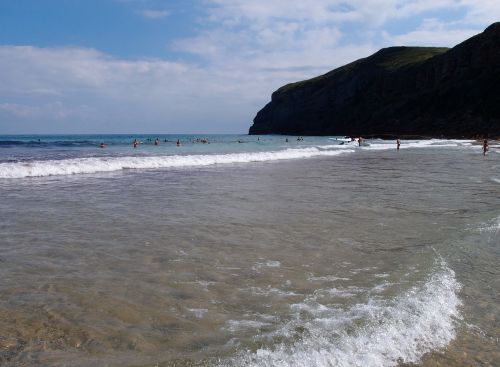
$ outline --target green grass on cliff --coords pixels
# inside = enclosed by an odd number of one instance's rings
[[[394,71],[402,67],[421,63],[433,57],[444,53],[449,50],[448,48],[436,47],[397,47],[379,62],[378,65],[389,71]],[[385,49],[381,52],[391,49]]]
[[[356,67],[360,67],[372,65],[380,67],[388,72],[392,72],[404,67],[419,64],[435,56],[445,53],[450,48],[440,47],[388,47],[380,50],[376,53],[366,58],[360,59],[346,65],[342,66],[327,73],[307,80],[287,84],[277,90],[278,93],[285,93],[294,89],[308,84],[325,82],[336,75],[351,70]]]

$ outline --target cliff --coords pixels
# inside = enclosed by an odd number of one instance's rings
[[[313,79],[285,85],[274,92],[270,103],[257,113],[249,134],[337,135],[389,136],[402,135],[469,137],[481,135],[500,136],[500,22],[491,25],[483,32],[450,49],[422,47],[391,47],[383,49],[372,55],[336,69]]]

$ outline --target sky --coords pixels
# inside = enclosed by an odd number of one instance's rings
[[[500,20],[500,0],[492,0],[176,0],[0,0],[0,134],[111,133],[247,133],[255,114],[270,101],[272,92],[284,84],[313,77],[360,58],[368,56],[383,47],[400,45],[413,46],[453,46],[482,31],[493,22]]]

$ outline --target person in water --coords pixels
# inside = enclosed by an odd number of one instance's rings
[[[133,143],[133,147],[136,148],[137,148],[137,147],[139,143],[137,139],[134,139]]]
[[[105,145],[102,141],[100,144],[100,148],[105,148]]]
[[[177,139],[176,145],[179,146],[181,145],[180,139]]]
[[[396,142],[397,148],[398,151],[400,148],[401,143],[399,138],[398,137]]]
[[[358,140],[358,146],[361,146],[363,142],[363,138],[361,137],[359,137]]]
[[[487,139],[484,139],[483,144],[483,156],[485,156],[486,155],[489,148]]]

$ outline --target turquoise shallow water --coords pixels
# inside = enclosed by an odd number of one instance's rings
[[[499,277],[500,155],[494,142],[489,155],[483,158],[480,146],[470,141],[404,141],[398,153],[393,142],[369,141],[362,147],[329,136],[284,142],[285,137],[209,136],[211,144],[195,143],[184,137],[182,146],[144,144],[134,151],[129,137],[85,137],[63,140],[53,136],[49,146],[37,146],[37,137],[16,138],[24,144],[4,144],[0,151],[0,280],[0,365],[57,366],[152,366],[156,365],[267,366],[393,366],[413,363],[425,366],[495,365],[498,358]],[[110,144],[104,150],[97,147],[101,139]],[[75,140],[93,142],[83,146],[73,144]]]
[[[148,155],[214,153],[241,152],[263,151],[274,148],[281,148],[325,144],[329,142],[329,137],[309,137],[303,141],[297,141],[297,137],[271,136],[227,135],[172,135],[168,134],[154,135],[132,134],[122,134],[118,135],[0,135],[0,159],[5,159],[5,156],[18,157],[25,155],[32,158],[45,159],[51,157],[51,153],[56,154],[60,158],[66,154],[66,158],[84,156]],[[135,139],[142,143],[134,151],[132,144]],[[101,143],[105,143],[106,149],[98,149]],[[177,139],[183,144],[180,148],[176,146]],[[205,140],[209,143],[204,144],[196,139]],[[155,139],[159,139],[159,145],[154,145]],[[285,145],[285,139],[290,141]]]

